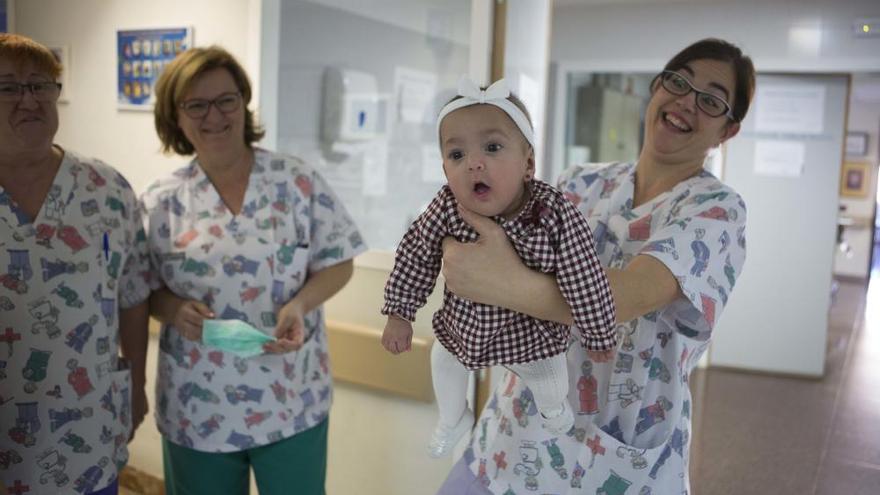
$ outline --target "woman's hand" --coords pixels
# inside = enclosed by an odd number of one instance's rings
[[[611,361],[615,355],[616,351],[614,349],[613,349],[599,351],[597,350],[587,350],[586,352],[589,358],[593,361],[602,363]]]
[[[290,301],[279,310],[277,317],[277,322],[274,333],[277,340],[273,342],[266,343],[263,348],[268,353],[282,354],[295,351],[301,348],[304,342],[305,332],[304,316],[305,312],[299,301],[295,298]]]
[[[529,269],[522,261],[510,242],[502,228],[490,219],[465,209],[459,205],[459,211],[465,221],[475,229],[480,237],[475,243],[460,243],[451,238],[443,239],[443,272],[447,288],[460,297],[484,304],[506,308],[540,319],[557,322],[569,325],[573,324],[570,308],[561,293],[554,275],[542,273]]]
[[[133,385],[131,393],[131,433],[128,442],[132,441],[135,435],[136,431],[143,421],[146,415],[149,411],[148,401],[145,389],[143,385],[136,387]]]
[[[505,306],[502,296],[510,289],[510,281],[519,274],[529,271],[517,254],[502,228],[490,219],[459,206],[459,211],[465,221],[476,230],[480,237],[475,243],[460,243],[449,237],[443,240],[443,273],[448,288],[458,296],[485,304],[500,306]]]
[[[202,324],[205,319],[211,319],[215,317],[213,311],[201,301],[193,300],[181,300],[174,314],[172,323],[178,331],[183,337],[193,341],[200,342],[202,338]]]
[[[382,336],[382,346],[394,355],[411,350],[413,331],[412,325],[409,321],[393,315],[389,315]]]

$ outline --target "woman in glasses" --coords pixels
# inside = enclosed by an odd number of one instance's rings
[[[166,488],[168,494],[248,494],[251,467],[261,494],[285,493],[324,494],[328,417],[332,394],[321,304],[344,285],[352,274],[352,258],[366,248],[357,229],[333,191],[313,168],[296,158],[257,148],[253,145],[263,136],[249,107],[252,89],[242,66],[222,47],[192,48],[176,57],[161,74],[156,87],[155,125],[164,149],[182,155],[195,155],[188,165],[151,185],[142,197],[154,275],[150,311],[162,324],[156,415],[158,429],[162,433]],[[233,347],[204,345],[201,332],[206,319],[233,338],[245,329],[273,338],[249,358],[240,356]]]
[[[59,124],[57,102],[62,87],[57,81],[63,69],[48,48],[20,35],[0,33],[0,343],[0,426],[0,487],[4,484],[14,493],[45,494],[70,493],[117,494],[117,469],[127,461],[126,443],[147,412],[144,382],[147,334],[148,261],[136,196],[124,178],[110,166],[53,144]],[[119,349],[127,360],[118,357]]]
[[[484,410],[472,442],[442,488],[441,494],[580,493],[689,494],[688,462],[692,407],[688,386],[689,375],[710,342],[712,330],[728,300],[745,259],[745,205],[738,194],[702,168],[709,152],[737,134],[754,92],[754,67],[738,48],[721,40],[706,38],[677,53],[653,82],[645,119],[645,141],[636,162],[577,166],[563,173],[557,184],[587,217],[595,238],[597,254],[607,273],[616,307],[620,345],[610,363],[592,362],[580,346],[570,346],[567,357],[572,382],[569,400],[577,414],[575,425],[566,435],[552,436],[540,427],[530,393],[513,374],[507,373]],[[474,245],[448,241],[443,255],[447,286],[458,295],[486,304],[510,308],[543,319],[571,323],[570,311],[552,278],[526,269],[494,223],[473,213],[463,212],[482,236]]]

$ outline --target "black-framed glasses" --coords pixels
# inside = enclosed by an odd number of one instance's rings
[[[696,95],[696,103],[698,108],[711,117],[716,117],[725,116],[731,120],[736,120],[733,116],[731,107],[727,101],[720,96],[697,89],[686,77],[674,71],[664,70],[657,77],[659,76],[662,87],[672,94],[678,96],[684,96],[693,91]]]
[[[192,99],[181,102],[179,106],[186,115],[194,119],[199,119],[204,118],[209,112],[212,104],[222,113],[226,114],[234,112],[240,108],[242,98],[240,93],[234,92],[222,94],[213,99]]]
[[[0,101],[9,102],[16,102],[23,98],[25,90],[29,91],[35,100],[41,102],[53,102],[57,100],[61,92],[62,84],[55,82],[42,82],[22,83],[7,81],[0,83]]]

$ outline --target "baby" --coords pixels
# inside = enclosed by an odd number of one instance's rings
[[[395,264],[385,288],[385,303],[381,311],[388,316],[382,339],[384,348],[395,354],[410,350],[415,312],[427,301],[441,268],[442,240],[448,235],[461,242],[474,242],[479,234],[460,216],[459,207],[491,218],[501,226],[524,263],[531,269],[554,274],[561,292],[571,308],[581,343],[596,361],[608,361],[618,341],[614,331],[615,311],[607,280],[596,255],[586,218],[555,189],[535,178],[534,131],[523,103],[510,93],[502,79],[483,91],[467,78],[460,81],[458,93],[439,113],[438,128],[444,171],[448,182],[407,231],[397,250]],[[565,355],[572,327],[560,323],[541,320],[503,308],[476,303],[459,297],[445,288],[443,304],[432,320],[436,339],[431,355],[433,383],[440,416],[429,445],[429,454],[434,457],[446,455],[472,426],[475,418],[466,403],[468,371],[501,364],[519,376],[530,389],[547,430],[564,435],[575,423],[567,398],[569,386]]]

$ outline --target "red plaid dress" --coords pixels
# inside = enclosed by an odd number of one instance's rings
[[[589,350],[604,350],[616,347],[617,337],[614,331],[615,311],[608,281],[597,257],[587,220],[563,195],[546,183],[535,180],[530,182],[531,196],[520,213],[512,221],[496,218],[525,264],[532,269],[555,275],[561,291],[571,308],[581,344]],[[506,365],[530,362],[562,353],[567,349],[571,327],[559,323],[541,320],[508,309],[472,302],[444,289],[444,304],[434,315],[432,323],[437,339],[469,369],[479,369],[498,364]],[[474,242],[479,236],[459,215],[451,189],[446,184],[406,233],[397,250],[394,268],[385,287],[385,302],[381,313],[414,321],[416,310],[424,305],[433,288],[441,267],[443,238],[450,235],[461,242]]]

